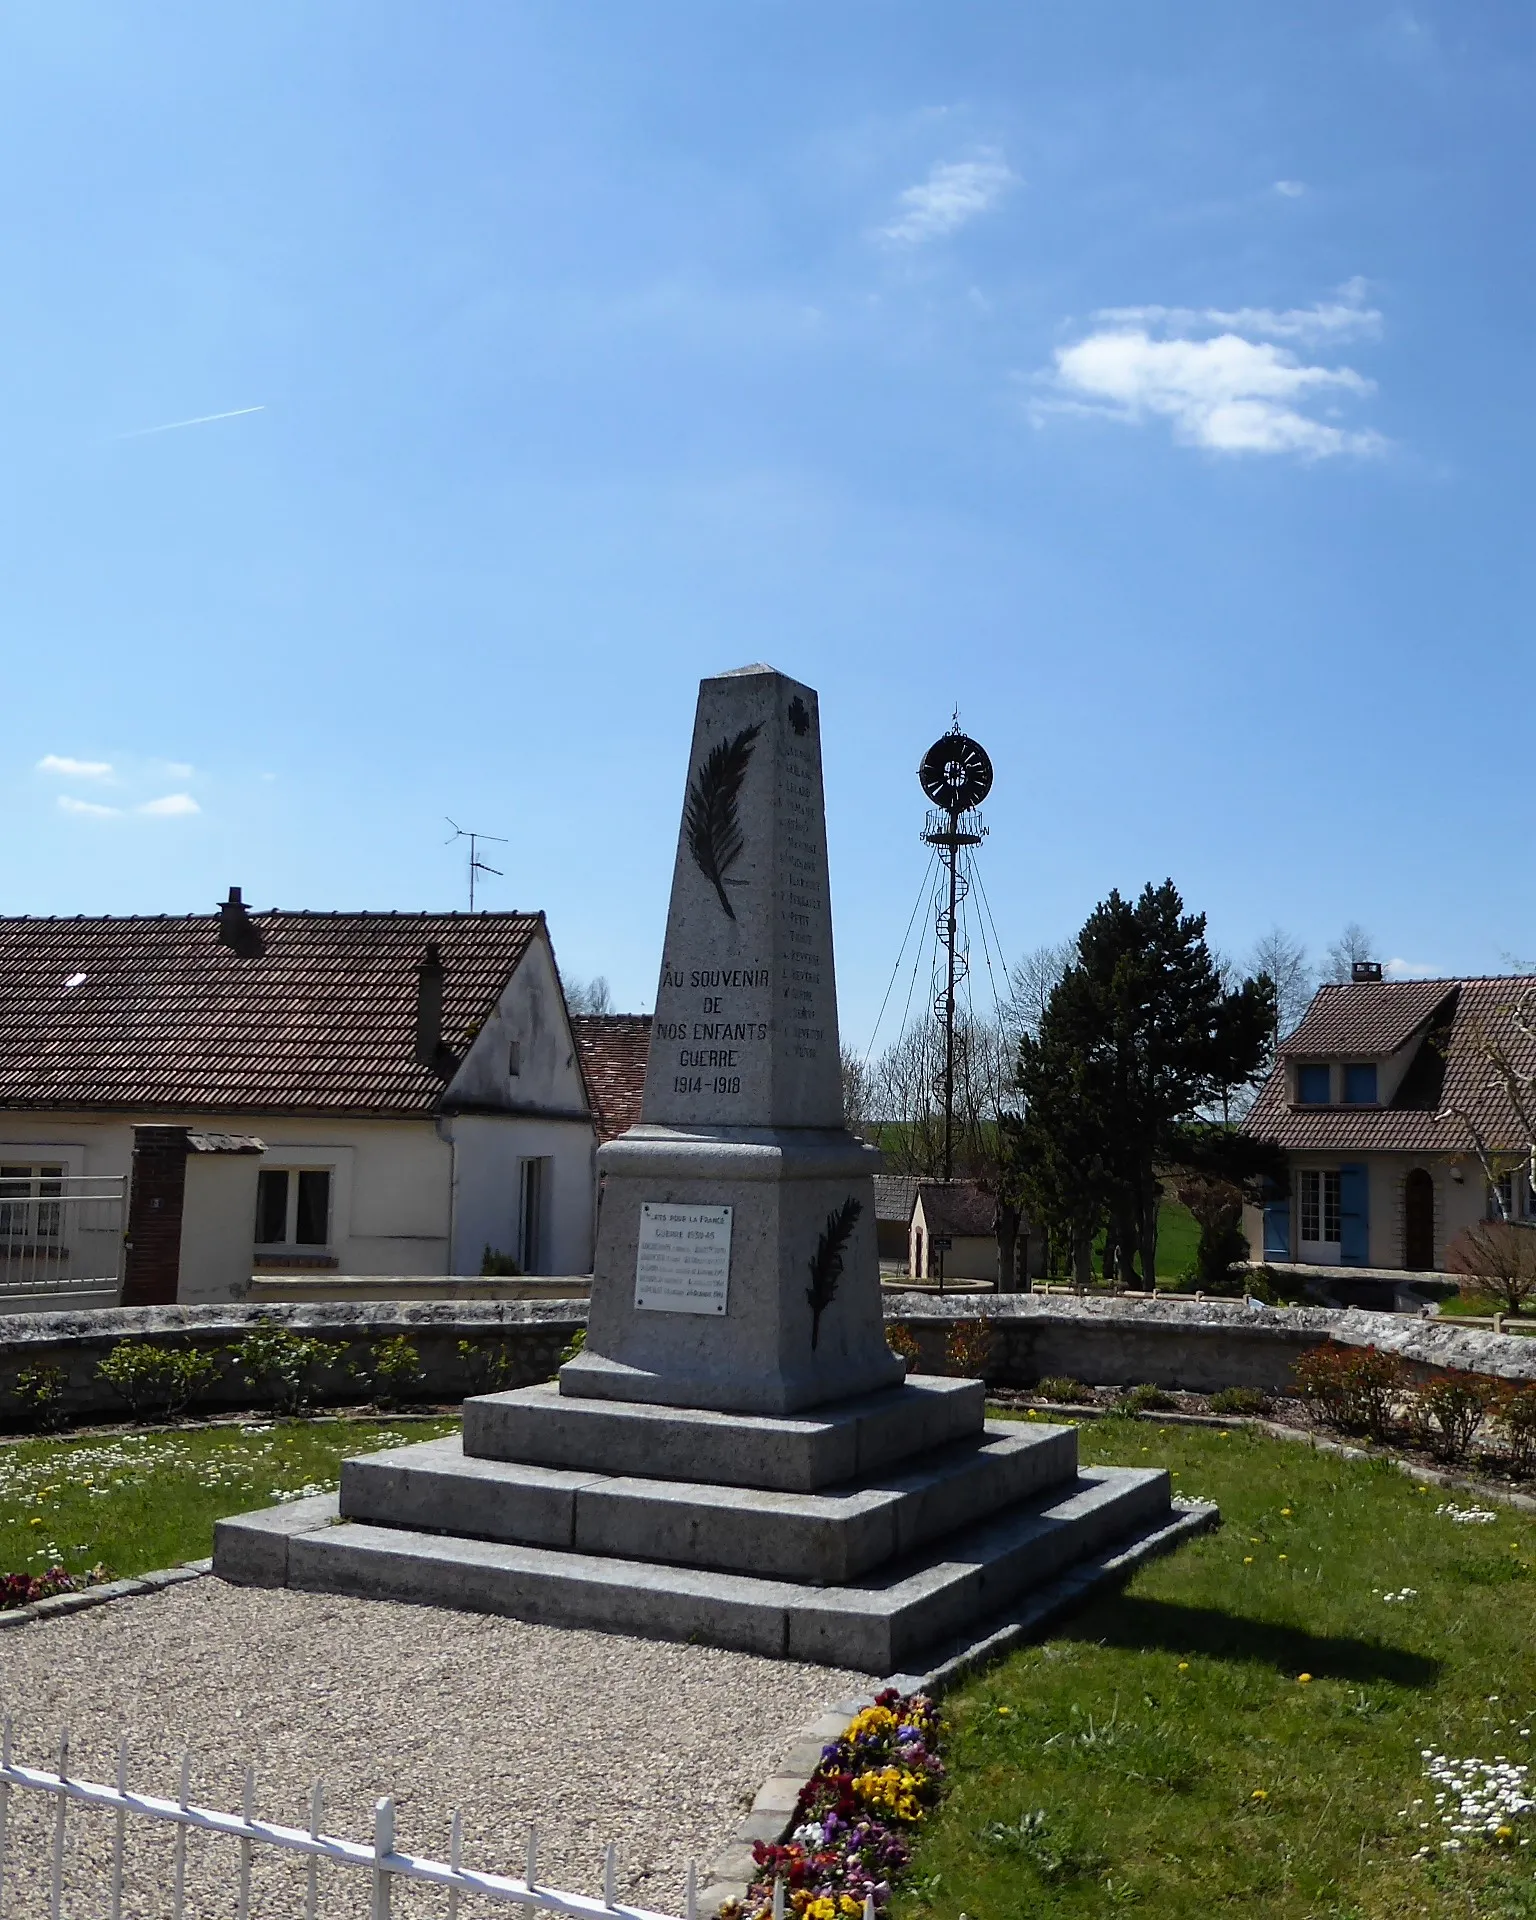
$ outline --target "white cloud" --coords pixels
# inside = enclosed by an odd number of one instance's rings
[[[1363,304],[1367,285],[1357,277],[1337,289],[1335,298],[1303,309],[1238,308],[1232,309],[1170,307],[1155,305],[1102,309],[1094,314],[1094,320],[1183,332],[1215,329],[1269,338],[1311,342],[1352,337],[1376,337],[1380,333],[1382,317],[1380,310]]]
[[[1284,197],[1291,198],[1301,197],[1306,191],[1305,183],[1295,180],[1284,179],[1273,182],[1273,191]]]
[[[136,811],[142,814],[155,817],[177,817],[195,815],[201,811],[194,797],[184,793],[173,793],[140,804]]]
[[[1430,964],[1415,962],[1400,958],[1391,958],[1384,963],[1383,972],[1385,978],[1406,980],[1421,979],[1436,979],[1444,977],[1443,969]]]
[[[1364,398],[1375,391],[1374,382],[1349,366],[1310,365],[1276,339],[1305,339],[1374,330],[1381,316],[1361,306],[1362,284],[1354,281],[1340,291],[1340,301],[1305,309],[1183,309],[1152,306],[1103,310],[1094,317],[1100,324],[1081,339],[1054,352],[1054,367],[1042,377],[1054,394],[1033,403],[1035,419],[1051,413],[1092,414],[1134,424],[1166,418],[1178,442],[1224,452],[1299,455],[1310,458],[1380,453],[1387,443],[1378,432],[1335,424],[1341,400]]]
[[[59,795],[56,803],[61,810],[71,815],[98,818],[115,817],[121,811],[115,807],[82,800],[70,795]]]
[[[195,769],[191,764],[173,761],[164,761],[159,763],[160,769],[169,778],[179,780],[187,780],[193,777]]]
[[[37,763],[37,771],[72,778],[109,779],[114,771],[110,763],[84,760],[47,753]]]
[[[918,245],[946,236],[993,207],[1017,179],[999,152],[990,152],[975,160],[937,163],[924,182],[906,189],[898,197],[898,217],[880,230],[882,238],[899,245]]]

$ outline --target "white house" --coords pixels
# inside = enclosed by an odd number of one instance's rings
[[[527,1273],[586,1274],[592,1262],[595,1137],[593,1115],[543,915],[249,912],[235,887],[215,914],[182,918],[0,918],[0,1294],[116,1271],[136,1123],[181,1126],[257,1139],[262,1147],[249,1237],[254,1271],[333,1270],[346,1274],[478,1274],[487,1251]]]

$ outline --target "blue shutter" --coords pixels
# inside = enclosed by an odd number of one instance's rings
[[[1290,1260],[1291,1208],[1289,1200],[1266,1203],[1263,1209],[1263,1252],[1265,1260]]]
[[[1340,1257],[1343,1264],[1360,1266],[1369,1265],[1368,1168],[1361,1163],[1340,1166]]]

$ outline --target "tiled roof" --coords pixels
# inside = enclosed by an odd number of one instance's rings
[[[1320,987],[1299,1026],[1281,1041],[1279,1052],[1284,1057],[1351,1054],[1385,1056],[1399,1049],[1456,989],[1458,982],[1447,980],[1331,984]]]
[[[1376,1038],[1395,1029],[1377,1003],[1383,993],[1402,995],[1405,1010],[1428,1007],[1431,1023],[1390,1105],[1378,1108],[1358,1106],[1290,1106],[1286,1100],[1284,1064],[1277,1066],[1244,1122],[1247,1131],[1296,1152],[1398,1151],[1428,1154],[1469,1152],[1473,1142],[1467,1125],[1448,1110],[1454,1107],[1471,1114],[1491,1149],[1525,1152],[1530,1146],[1500,1085],[1474,1044],[1478,1030],[1502,1042],[1521,1071],[1536,1071],[1536,1050],[1515,1027],[1511,1014],[1524,995],[1536,995],[1536,977],[1516,976],[1429,982],[1376,983],[1322,989],[1285,1050],[1341,1054],[1377,1052]],[[1296,1037],[1308,1030],[1336,1035],[1330,1046],[1293,1047]],[[1368,996],[1359,1028],[1351,1028],[1346,1018],[1351,995]],[[1326,1024],[1312,1021],[1326,999]]]
[[[905,1225],[910,1222],[919,1181],[913,1177],[890,1175],[877,1175],[873,1177],[876,1219],[891,1222],[898,1221]]]
[[[430,942],[437,945],[443,964],[441,1040],[460,1060],[542,925],[542,916],[523,914],[316,914],[271,911],[241,918],[238,947],[225,943],[218,914],[171,918],[0,918],[0,1108],[196,1113],[427,1115],[438,1109],[445,1075],[417,1061],[418,967]]]
[[[607,1142],[640,1122],[653,1016],[646,1014],[574,1015],[571,1022],[599,1139]]]
[[[995,1196],[975,1181],[958,1180],[950,1182],[920,1182],[919,1191],[928,1232],[957,1236],[990,1236],[995,1232],[997,1212]]]

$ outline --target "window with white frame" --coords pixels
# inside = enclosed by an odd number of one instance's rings
[[[1341,1199],[1340,1176],[1337,1170],[1303,1170],[1299,1177],[1299,1193],[1301,1222],[1300,1239],[1304,1242],[1320,1243],[1339,1242],[1341,1237]]]
[[[1504,1172],[1497,1180],[1497,1199],[1491,1187],[1488,1194],[1487,1214],[1490,1219],[1523,1220],[1527,1221],[1536,1220],[1536,1192],[1526,1170]]]
[[[59,1239],[62,1225],[62,1208],[60,1202],[66,1168],[61,1164],[42,1164],[0,1163],[0,1240],[12,1242],[51,1242]]]
[[[262,1168],[258,1174],[255,1243],[258,1247],[323,1248],[329,1246],[332,1178],[330,1168]]]

